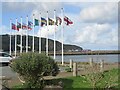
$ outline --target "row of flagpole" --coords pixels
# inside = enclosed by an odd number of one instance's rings
[[[62,47],[62,66],[64,63],[63,51],[64,53],[63,49],[64,51],[63,45],[64,41],[63,38],[64,40],[63,36],[64,37],[63,33],[64,27],[64,19],[65,21],[64,16],[65,18],[64,13],[63,7],[61,10],[62,23],[61,24],[61,37],[62,41],[61,39]],[[56,20],[57,22],[56,15],[56,10],[54,10],[54,25],[53,23],[54,27],[54,59],[56,59],[56,40],[55,37],[56,39],[55,33],[56,35]],[[46,19],[46,28],[47,26],[46,34],[46,55],[48,55],[48,35],[49,27],[48,29],[49,23],[49,17],[48,12],[47,10]],[[26,18],[26,23],[27,27],[26,32],[26,54],[28,51],[28,47],[29,49],[28,44],[28,30],[30,29],[29,26],[31,24],[28,19],[28,15]],[[33,31],[32,35],[33,33],[32,40],[33,40],[32,43],[32,52],[34,52],[35,46],[34,48],[35,42],[35,38],[34,34],[35,34],[34,28],[35,22],[34,23],[35,17],[34,13],[33,15],[33,20],[32,25],[33,23],[32,28]],[[40,21],[42,21],[41,17],[41,13],[40,13],[38,18],[40,18],[39,21],[40,19],[39,24],[39,32],[40,30],[39,37],[39,53],[41,53],[41,29],[40,31],[41,27],[40,27],[42,22]],[[21,19],[21,24],[20,24],[21,26],[20,30],[21,28],[20,46],[20,52],[21,54],[23,52],[22,47],[23,42],[22,44],[23,40],[22,42],[23,37],[22,39],[23,34],[22,33],[23,29],[22,16]],[[15,46],[15,56],[16,58],[17,46],[17,35],[15,30],[15,44],[14,42]],[[12,45],[11,40],[12,40],[11,37],[12,32],[11,30],[10,39],[10,51],[9,52],[11,56],[11,43]],[[16,17],[16,27],[15,27],[17,31],[18,28],[17,27],[18,21]],[[10,18],[10,30],[12,26],[11,27],[12,21]],[[69,24],[67,25],[72,24],[69,20]],[[67,17],[66,21],[68,19]]]

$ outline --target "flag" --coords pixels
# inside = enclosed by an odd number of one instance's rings
[[[52,19],[48,18],[49,22],[49,25],[54,25],[54,21]]]
[[[21,23],[17,22],[17,28],[21,28]]]
[[[27,26],[27,25],[23,23],[22,25],[22,29],[26,29],[31,30],[33,29],[29,26]]]
[[[41,17],[41,26],[46,25],[47,25],[47,20],[46,19]]]
[[[19,31],[19,29],[16,25],[12,23],[12,29],[15,30]]]
[[[34,19],[35,21],[35,26],[39,26],[39,20],[38,19]]]
[[[33,23],[30,21],[28,21],[28,26],[31,27],[33,26]]]
[[[28,26],[28,30],[32,30],[32,28]]]
[[[28,30],[32,30],[33,23],[30,21],[28,21],[28,27],[27,25]]]
[[[66,23],[66,25],[73,24],[73,23],[69,18],[65,16],[64,19],[64,20]]]
[[[27,29],[27,25],[23,23],[22,25],[22,29]]]
[[[62,21],[63,20],[59,17],[56,17],[56,25],[61,25]]]

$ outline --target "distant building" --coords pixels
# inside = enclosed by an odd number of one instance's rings
[[[88,52],[92,50],[89,49],[86,49],[82,50],[82,52]]]

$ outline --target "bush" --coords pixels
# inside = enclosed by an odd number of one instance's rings
[[[58,74],[59,70],[58,72],[59,69],[57,65],[52,58],[47,56],[43,54],[33,53],[24,53],[19,56],[19,57],[12,61],[11,66],[11,68],[21,76],[22,76],[25,82],[25,84],[23,84],[27,87],[25,88],[42,88],[44,87],[44,83],[43,76],[51,75],[55,75],[54,76]]]

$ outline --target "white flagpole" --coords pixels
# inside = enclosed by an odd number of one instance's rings
[[[46,42],[46,55],[48,55],[48,26],[49,22],[48,17],[48,10],[47,13],[47,29]]]
[[[9,53],[11,56],[11,33],[12,35],[11,24],[12,20],[10,18],[10,42]]]
[[[61,32],[62,44],[62,66],[64,63],[63,51],[64,53],[63,49],[63,47],[64,39],[63,41],[64,37],[63,33],[64,27],[64,13],[63,15],[64,12],[62,7],[61,11],[62,19],[62,27]]]
[[[56,10],[54,10],[54,28],[55,26],[54,31],[54,61],[56,57],[56,44],[55,40],[57,39],[55,39],[56,27],[56,23],[55,25],[56,21]]]
[[[41,32],[40,28],[41,24],[41,12],[39,15],[40,20],[39,18],[40,22],[39,20],[39,31],[40,29],[39,33],[40,31],[39,36],[39,53],[41,53]]]
[[[28,28],[27,26],[26,33],[26,54],[28,51]],[[26,18],[26,24],[28,27],[28,15]]]
[[[33,16],[33,46],[32,50],[34,53],[34,13]]]
[[[16,19],[16,25],[15,36],[15,56],[16,58],[17,46],[17,36],[16,31],[17,33],[16,29],[17,31],[17,17]]]
[[[22,16],[21,19],[21,42],[20,49],[20,53],[22,53],[22,32],[23,34],[22,29]]]

